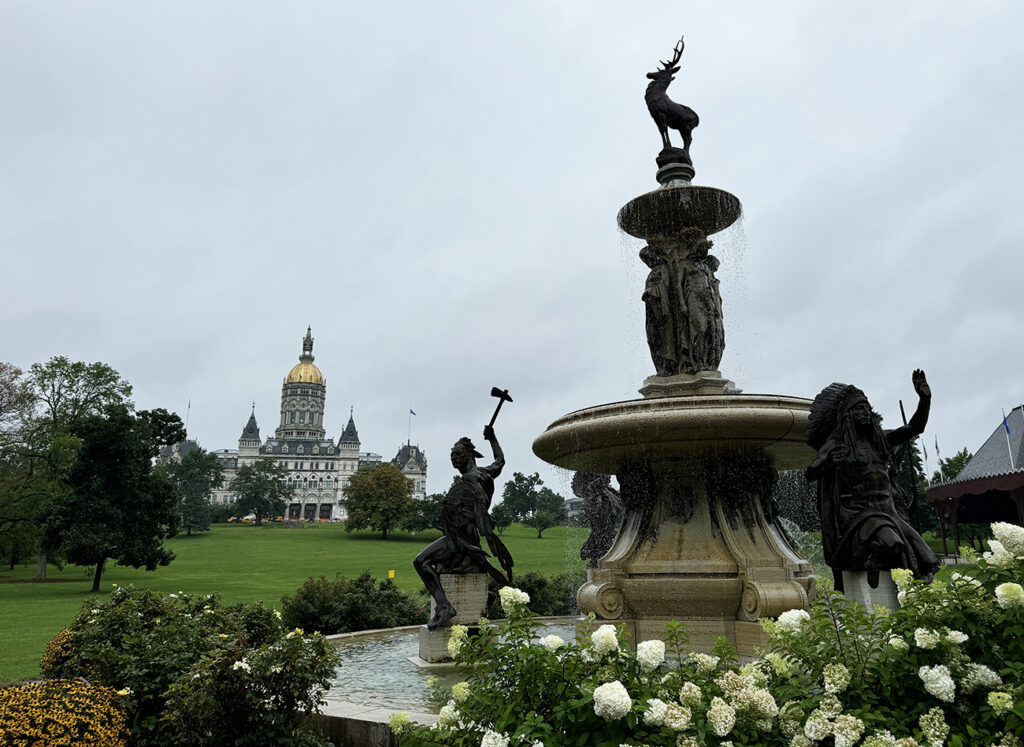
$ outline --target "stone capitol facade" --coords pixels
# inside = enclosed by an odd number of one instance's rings
[[[360,441],[351,409],[347,424],[336,441],[327,437],[324,425],[326,379],[314,363],[312,334],[308,327],[298,362],[289,372],[283,381],[279,422],[273,435],[262,441],[254,409],[239,438],[237,450],[225,449],[214,451],[224,470],[222,487],[212,492],[212,503],[232,503],[235,498],[228,488],[239,467],[261,460],[273,460],[289,471],[286,480],[296,489],[293,501],[286,509],[285,518],[311,521],[345,519],[343,491],[350,476],[359,469],[382,461],[380,454],[360,451]],[[413,499],[423,499],[426,494],[427,460],[419,445],[403,444],[392,462],[413,482]],[[188,448],[186,441],[181,450]]]

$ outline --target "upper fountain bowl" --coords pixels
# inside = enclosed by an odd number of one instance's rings
[[[622,230],[635,237],[645,240],[674,237],[687,228],[697,228],[708,236],[730,227],[740,216],[743,211],[739,199],[729,192],[712,187],[693,185],[661,187],[636,198],[622,207],[618,215],[618,224]]]

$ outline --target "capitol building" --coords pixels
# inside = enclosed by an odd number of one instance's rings
[[[240,435],[237,449],[223,449],[214,451],[223,469],[223,484],[210,495],[212,503],[229,503],[236,499],[228,487],[241,466],[264,460],[274,460],[288,471],[286,480],[295,490],[293,500],[286,509],[285,518],[311,521],[345,519],[343,488],[351,475],[362,468],[374,465],[382,460],[382,455],[360,451],[361,444],[351,409],[346,425],[336,440],[327,437],[324,426],[326,379],[314,363],[312,334],[309,327],[302,343],[302,353],[283,381],[279,421],[273,435],[262,440],[254,409]],[[392,461],[413,483],[413,498],[425,498],[427,461],[419,446],[406,443],[400,447]]]

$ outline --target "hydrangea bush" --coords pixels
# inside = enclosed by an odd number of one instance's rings
[[[216,595],[168,594],[120,586],[103,602],[87,603],[68,630],[61,632],[47,648],[42,661],[43,675],[50,678],[79,678],[119,691],[119,705],[126,711],[133,744],[145,745],[222,743],[227,744],[307,744],[316,742],[301,728],[302,717],[315,709],[337,662],[337,654],[322,636],[284,629],[279,613],[260,604],[223,606]]]
[[[460,663],[474,665],[470,679],[446,692],[437,726],[413,725],[401,714],[393,723],[402,745],[533,747],[653,745],[701,746],[863,747],[1024,747],[1024,621],[1024,527],[994,523],[991,550],[970,565],[945,569],[931,586],[914,581],[909,571],[893,571],[902,608],[868,610],[830,589],[821,590],[811,611],[791,610],[762,624],[771,642],[770,650],[752,661],[740,661],[734,649],[722,638],[711,653],[687,653],[683,627],[671,622],[662,641],[643,641],[634,648],[623,640],[623,631],[610,625],[595,626],[572,642],[543,633],[526,607],[523,592],[505,591],[500,596],[508,617],[502,626],[482,625],[479,637],[453,634],[452,653]]]

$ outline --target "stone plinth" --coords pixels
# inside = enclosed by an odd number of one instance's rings
[[[846,598],[864,605],[869,609],[874,605],[879,605],[895,611],[900,608],[897,589],[889,571],[879,571],[879,579],[877,588],[872,588],[869,583],[867,571],[842,571],[844,593]]]
[[[456,610],[456,615],[444,626],[430,631],[426,625],[421,626],[419,633],[419,657],[426,662],[435,663],[451,660],[447,647],[452,625],[457,624],[475,628],[480,618],[486,613],[488,578],[487,574],[474,573],[470,574],[441,574],[441,584],[446,596]],[[435,603],[431,600],[431,617],[435,610]]]
[[[644,380],[644,385],[638,392],[646,398],[674,397],[681,396],[713,394],[737,394],[742,391],[730,380],[724,378],[719,371],[702,371],[695,374],[688,374],[684,373],[672,376],[650,376]]]

